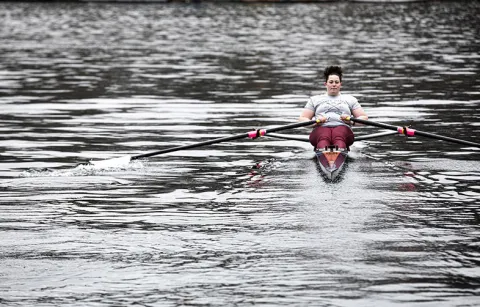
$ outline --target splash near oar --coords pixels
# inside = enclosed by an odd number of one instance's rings
[[[401,127],[383,123],[351,117],[348,120],[366,125],[368,125],[397,131],[397,133],[410,137],[417,136],[421,136],[439,140],[476,147],[480,149],[480,143],[477,143],[456,138],[444,136],[417,130],[407,127]]]
[[[272,128],[255,130],[244,133],[210,140],[202,142],[179,146],[137,155],[120,157],[107,160],[93,161],[89,161],[87,165],[92,165],[101,168],[107,168],[118,164],[116,163],[126,164],[133,160],[150,157],[177,151],[186,150],[209,145],[246,138],[250,138],[253,139],[264,136],[270,133],[312,125],[321,122],[317,119],[307,121],[299,122]]]

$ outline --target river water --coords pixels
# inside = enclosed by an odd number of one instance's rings
[[[479,142],[480,72],[479,2],[473,1],[436,1],[395,4],[354,3],[282,4],[164,4],[0,3],[0,305],[10,306],[478,306],[480,301],[480,149],[417,137],[394,136],[354,143],[346,169],[338,182],[327,182],[318,170],[310,144],[269,138],[239,140],[156,156],[108,168],[83,166],[78,163],[138,154],[295,122],[309,95],[324,92],[320,73],[326,65],[341,64],[345,71],[343,91],[356,96],[372,120],[398,125],[410,125],[423,131]],[[378,131],[374,127],[354,127],[358,136]],[[305,127],[287,133],[308,135]]]

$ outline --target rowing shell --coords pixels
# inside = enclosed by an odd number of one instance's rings
[[[332,148],[328,148],[325,150],[316,150],[315,152],[318,163],[322,171],[329,180],[333,181],[338,177],[342,170],[344,166],[347,159],[348,154],[348,150],[336,149]]]

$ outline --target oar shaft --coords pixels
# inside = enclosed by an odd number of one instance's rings
[[[248,137],[248,133],[244,133],[242,134],[234,135],[232,136],[214,139],[207,141],[196,143],[185,145],[173,147],[162,150],[132,156],[132,160],[149,157],[162,154],[178,151],[182,150],[186,150],[203,146],[205,146],[217,143],[235,140],[244,138]]]
[[[312,125],[316,123],[319,123],[319,120],[315,119],[316,120],[312,120],[303,122],[299,122],[283,126],[276,127],[263,130],[265,131],[265,134],[270,133],[272,133],[285,130]]]
[[[407,136],[413,136],[417,135],[431,138],[450,142],[459,144],[472,146],[480,148],[480,143],[477,143],[469,141],[454,138],[435,134],[426,132],[420,131],[406,127],[402,127],[376,122],[371,121],[358,118],[351,117],[350,120],[356,122],[366,125],[374,126],[378,127],[397,131],[399,134],[403,134]]]
[[[480,148],[480,143],[477,143],[469,141],[454,138],[425,132],[415,130],[415,134],[421,136],[428,137],[436,139],[459,144],[472,146]]]
[[[399,127],[397,126],[392,125],[378,122],[375,122],[358,118],[352,117],[349,118],[349,119],[354,122],[362,123],[363,124],[388,129],[397,131]]]
[[[157,151],[136,155],[131,157],[131,160],[134,160],[172,152],[190,149],[218,143],[236,140],[246,138],[254,138],[266,135],[266,134],[275,132],[285,130],[301,127],[312,125],[318,122],[317,120],[310,120],[312,121],[299,122],[283,126],[276,127],[268,129],[264,129],[252,131],[245,133],[214,139],[202,142],[179,146],[169,148]]]

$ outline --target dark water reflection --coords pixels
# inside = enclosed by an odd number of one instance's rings
[[[478,149],[417,138],[392,137],[354,144],[345,173],[337,183],[326,182],[318,172],[309,144],[272,139],[242,140],[168,154],[110,169],[75,167],[79,162],[138,154],[164,148],[294,122],[309,95],[321,92],[320,70],[327,64],[341,64],[346,70],[344,90],[357,96],[372,119],[479,142],[478,106],[480,101],[478,3],[445,1],[387,5],[356,3],[289,4],[162,4],[136,5],[49,3],[0,3],[0,213],[0,304],[7,306],[209,305],[394,306],[477,306],[479,301],[480,178]],[[357,127],[358,135],[377,131],[368,127]]]

